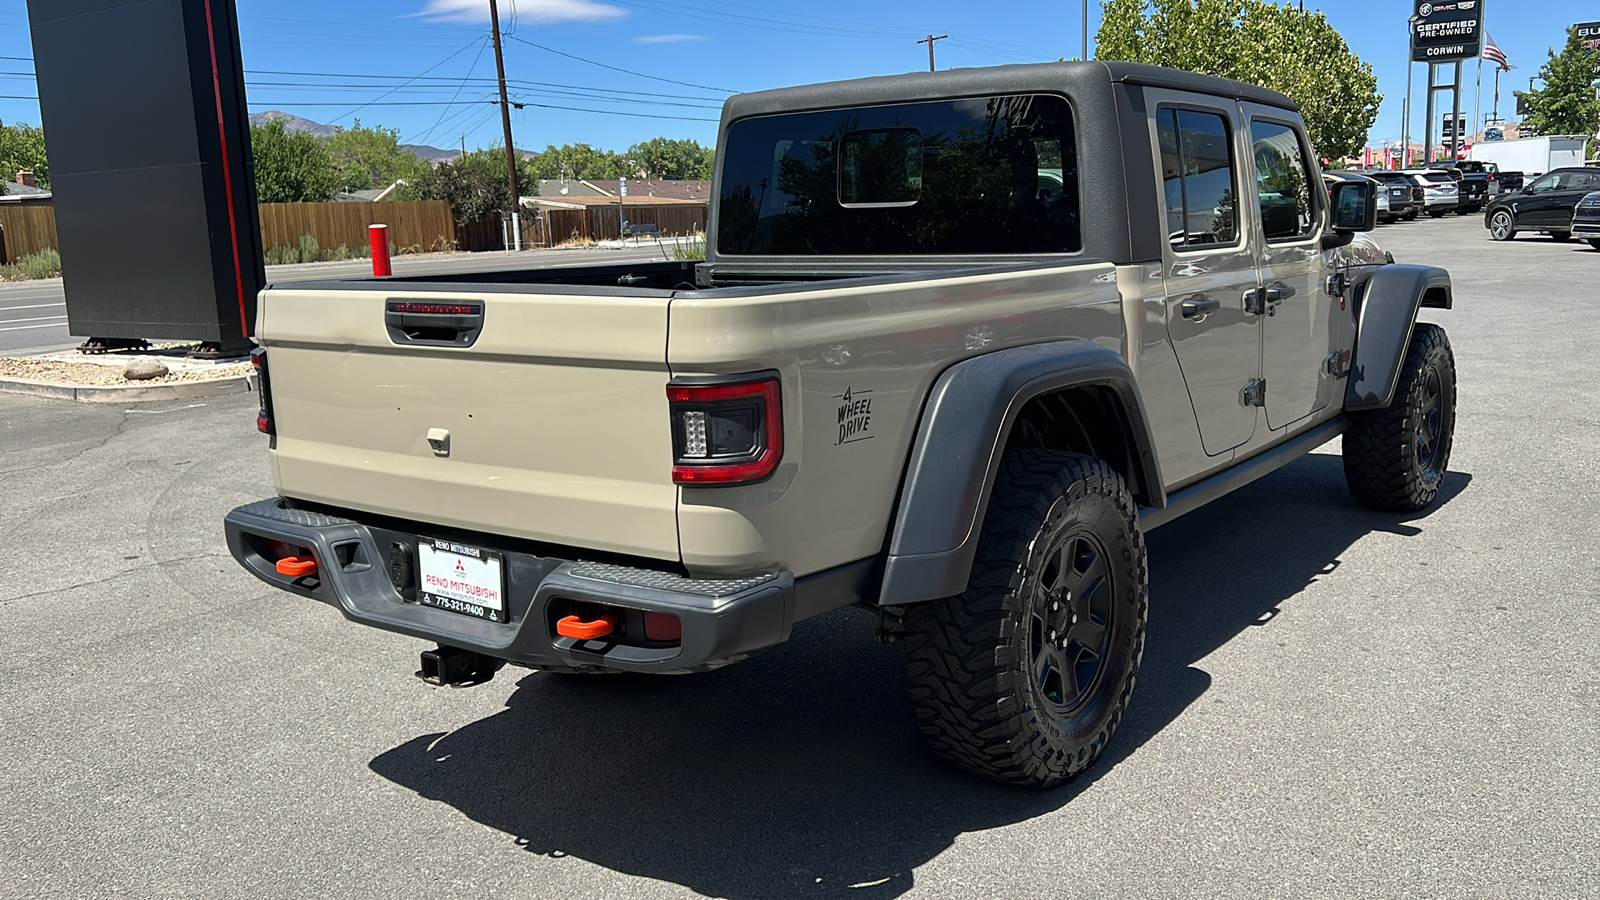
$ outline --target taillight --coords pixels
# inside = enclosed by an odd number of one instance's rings
[[[782,412],[778,377],[765,375],[744,380],[702,384],[668,384],[667,389],[671,415],[674,454],[673,479],[676,484],[713,486],[751,483],[772,476],[783,454]]]
[[[275,427],[273,422],[267,361],[265,348],[259,347],[251,351],[250,358],[257,375],[260,402],[256,425],[260,432],[270,435],[275,434]]]

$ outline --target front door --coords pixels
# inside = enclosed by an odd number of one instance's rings
[[[1598,188],[1589,186],[1600,180],[1585,170],[1567,169],[1551,172],[1532,183],[1526,196],[1518,200],[1515,204],[1519,226],[1566,229],[1570,226],[1573,209],[1586,193]]]
[[[1158,101],[1155,125],[1164,195],[1164,212],[1168,239],[1163,262],[1168,329],[1195,412],[1205,453],[1219,455],[1252,439],[1259,411],[1248,403],[1246,392],[1260,377],[1260,333],[1257,316],[1245,309],[1245,302],[1258,286],[1255,253],[1243,222],[1241,198],[1242,171],[1237,156],[1239,122],[1236,105],[1220,102],[1213,106],[1186,98],[1160,104],[1164,92],[1151,91],[1147,97]]]
[[[1251,158],[1254,189],[1249,193],[1255,206],[1262,288],[1254,303],[1265,315],[1262,320],[1266,418],[1269,429],[1279,430],[1328,405],[1338,378],[1326,363],[1344,334],[1333,320],[1337,307],[1324,288],[1330,254],[1322,249],[1324,193],[1315,187],[1319,180],[1310,161],[1312,157],[1293,121],[1279,113],[1246,104],[1250,119]]]

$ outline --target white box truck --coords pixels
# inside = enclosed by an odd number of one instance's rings
[[[1527,180],[1557,168],[1585,165],[1584,152],[1587,138],[1583,136],[1547,136],[1475,143],[1468,152],[1467,159],[1496,163],[1502,172],[1521,171]]]

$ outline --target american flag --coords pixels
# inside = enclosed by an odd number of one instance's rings
[[[1495,43],[1490,35],[1485,31],[1485,42],[1481,55],[1483,59],[1497,65],[1504,71],[1508,71],[1512,69],[1505,55]]]

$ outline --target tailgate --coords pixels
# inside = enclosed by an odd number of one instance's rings
[[[580,547],[673,560],[678,558],[665,357],[668,291],[519,292],[515,289],[462,292],[411,289],[400,283],[375,288],[274,288],[262,294],[257,339],[266,347],[276,435],[272,473],[283,496],[406,519]],[[386,325],[386,311],[402,304],[482,306],[481,328],[470,346],[425,346]],[[434,428],[448,432],[448,455],[437,452],[428,439]]]

